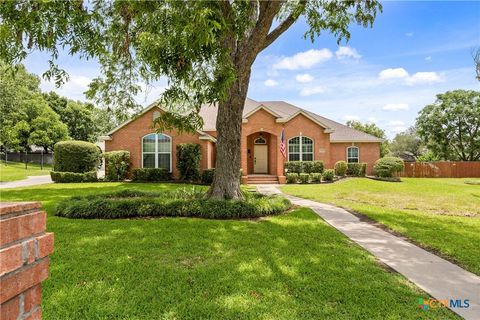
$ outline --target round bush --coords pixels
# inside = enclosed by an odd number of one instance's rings
[[[321,181],[322,174],[320,173],[312,173],[311,172],[310,177],[311,182],[316,183],[320,183]]]
[[[328,169],[324,171],[322,175],[322,179],[325,181],[333,181],[334,179],[335,173],[333,169]]]
[[[305,184],[309,183],[310,179],[310,175],[307,173],[300,173],[299,175],[299,179],[300,183]]]
[[[346,172],[348,167],[346,162],[344,161],[337,161],[335,164],[334,169],[335,167],[335,175],[340,176],[345,176]]]
[[[294,172],[290,173],[286,173],[286,179],[288,184],[290,184],[297,183],[299,178],[299,174]]]
[[[135,191],[124,191],[86,196],[74,197],[60,201],[55,209],[55,214],[63,217],[88,219],[95,218],[108,219],[121,218],[165,216],[198,217],[216,219],[254,218],[282,213],[291,207],[290,201],[280,196],[267,196],[256,193],[244,193],[245,200],[212,200],[203,198],[204,193],[193,189],[158,193]]]
[[[95,144],[84,141],[62,141],[54,145],[54,171],[61,172],[69,172],[82,173],[96,171],[100,163],[101,153],[100,149]]]
[[[385,157],[376,161],[374,165],[374,172],[377,177],[392,177],[397,173],[401,172],[404,168],[404,163],[402,159],[397,157]]]
[[[122,181],[126,179],[128,174],[131,162],[130,159],[130,151],[119,150],[121,151],[113,151],[105,153],[106,167],[106,180],[111,181]]]

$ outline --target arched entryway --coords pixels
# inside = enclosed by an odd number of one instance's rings
[[[247,136],[247,175],[276,175],[277,164],[276,161],[277,156],[276,151],[277,140],[276,136],[267,132],[257,132]]]
[[[267,141],[262,135],[254,140],[253,153],[253,174],[268,174],[268,146]]]

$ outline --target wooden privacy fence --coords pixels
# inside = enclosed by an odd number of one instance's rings
[[[480,177],[480,161],[434,161],[432,162],[405,162],[405,170],[398,176],[405,177],[421,177],[444,178],[457,178],[476,177]]]

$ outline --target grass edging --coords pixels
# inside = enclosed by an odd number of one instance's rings
[[[288,210],[292,206],[289,200],[280,196],[267,196],[256,193],[244,192],[244,200],[217,200],[204,198],[204,193],[194,189],[184,190],[158,193],[154,192],[133,191],[125,190],[117,192],[85,196],[76,196],[60,201],[55,208],[55,215],[63,217],[82,219],[107,219],[153,217],[196,217],[214,219],[235,219],[256,218],[279,214]]]

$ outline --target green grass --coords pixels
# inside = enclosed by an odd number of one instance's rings
[[[448,257],[463,267],[475,273],[480,275],[480,207],[480,185],[468,184],[464,181],[475,182],[480,182],[480,179],[427,179],[403,178],[401,183],[385,182],[359,178],[342,180],[334,184],[316,185],[287,185],[281,189],[286,193],[323,202],[330,203],[359,212],[422,245]]]
[[[48,230],[55,232],[55,252],[52,256],[50,276],[43,286],[43,319],[449,319],[457,317],[448,310],[440,309],[424,311],[417,308],[418,298],[427,296],[398,274],[387,271],[378,264],[374,257],[354,244],[308,209],[298,209],[287,214],[258,220],[213,220],[190,218],[95,220],[81,220],[61,218],[52,215],[55,202],[74,195],[94,194],[126,189],[132,190],[159,191],[186,187],[179,184],[90,183],[86,184],[57,184],[2,191],[1,200],[41,200],[48,213]]]
[[[9,162],[6,166],[4,160],[0,164],[0,182],[4,182],[20,180],[26,179],[28,175],[29,176],[48,175],[50,174],[51,166],[45,164],[43,170],[41,170],[41,166],[39,164],[35,164],[29,163],[26,170],[25,168],[25,164],[16,162]]]

